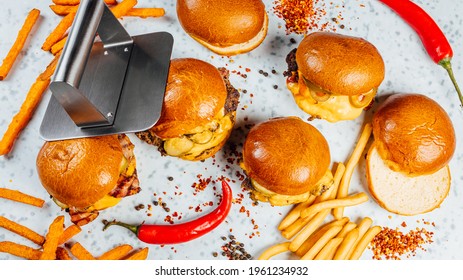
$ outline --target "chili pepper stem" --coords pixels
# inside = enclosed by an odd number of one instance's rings
[[[446,58],[439,61],[439,65],[441,65],[447,71],[450,78],[457,92],[461,103],[460,107],[463,107],[463,96],[458,85],[456,80],[454,76],[450,60],[449,58]]]
[[[127,228],[135,234],[137,234],[138,230],[138,226],[134,225],[132,225],[117,221],[110,221],[112,222],[107,222],[104,227],[103,230],[104,231],[109,227],[113,225],[116,225]]]

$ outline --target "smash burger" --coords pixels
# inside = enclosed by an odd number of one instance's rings
[[[57,205],[68,211],[73,223],[82,226],[92,221],[99,215],[99,211],[115,205],[124,197],[137,194],[140,190],[136,167],[136,160],[133,152],[134,146],[125,134],[68,140],[46,142],[38,153],[36,164],[40,181]]]
[[[306,36],[301,42],[298,47],[289,53],[286,59],[288,66],[288,70],[285,74],[287,78],[287,86],[293,95],[295,101],[301,109],[315,118],[320,118],[332,122],[343,120],[351,120],[357,118],[372,101],[376,94],[378,88],[385,76],[385,68],[383,60],[375,46],[363,39],[329,32],[315,32]]]

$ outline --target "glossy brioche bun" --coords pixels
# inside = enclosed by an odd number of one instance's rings
[[[328,170],[330,162],[330,153],[328,143],[322,134],[313,126],[296,117],[282,117],[280,118],[274,118],[256,125],[250,130],[246,138],[243,148],[243,164],[248,177],[255,181],[260,185],[270,191],[278,194],[287,195],[297,195],[309,192],[324,175]]]
[[[379,153],[388,166],[395,171],[400,171],[405,173],[409,176],[415,176],[434,173],[446,166],[452,157],[456,147],[456,142],[454,129],[451,121],[449,117],[442,107],[435,101],[421,94],[394,94],[389,97],[379,106],[377,112],[373,115],[372,125],[375,142]]]
[[[161,116],[153,128],[150,129],[155,135],[162,139],[171,138],[175,138],[189,132],[196,127],[204,125],[212,121],[224,106],[227,96],[227,91],[225,83],[217,68],[210,64],[201,60],[190,58],[172,59],[171,60]]]
[[[229,0],[216,1],[204,0],[177,0],[177,14],[179,22],[185,31],[194,39],[217,54],[224,55],[233,55],[248,52],[260,45],[266,36],[268,25],[268,17],[266,12],[264,3],[260,0],[239,1]]]
[[[36,161],[37,170],[41,183],[48,193],[60,202],[69,206],[82,207],[90,206],[102,198],[115,188],[119,179],[121,163],[123,158],[123,154],[121,146],[116,135],[68,140],[50,142],[46,142],[39,152]]]
[[[374,88],[378,88],[385,76],[385,66],[382,58],[376,47],[364,39],[360,38],[327,32],[315,32],[306,36],[299,45],[296,52],[296,61],[300,72],[305,78],[322,89],[338,95],[356,95],[365,93]]]

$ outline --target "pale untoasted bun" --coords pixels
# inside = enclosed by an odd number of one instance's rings
[[[250,130],[246,138],[243,148],[243,166],[247,174],[251,179],[256,181],[259,185],[271,192],[286,195],[297,195],[310,192],[312,188],[317,187],[316,184],[325,174],[329,168],[330,160],[330,153],[328,144],[325,138],[316,128],[296,117],[283,117],[279,118],[274,118],[256,125]]]
[[[369,191],[381,207],[393,213],[404,215],[414,215],[429,212],[439,207],[447,196],[449,192],[451,180],[450,171],[448,166],[444,166],[433,174],[414,177],[411,177],[401,172],[396,172],[390,169],[382,159],[374,145],[368,151],[366,166]]]
[[[123,154],[121,146],[117,136],[105,136],[103,137],[98,137],[48,142],[45,143],[39,152],[36,160],[36,164],[38,175],[43,186],[49,194],[62,203],[70,206],[81,207],[86,207],[91,205],[102,198],[116,187],[120,172],[121,163],[123,158]]]
[[[448,164],[454,153],[456,146],[455,132],[451,121],[449,117],[442,107],[435,101],[421,94],[394,94],[387,98],[379,107],[376,113],[374,114],[372,123],[375,142],[379,153],[391,169],[403,172],[410,176],[415,176],[434,173],[443,168]]]
[[[190,36],[203,45],[216,53],[223,55],[233,55],[248,52],[260,45],[266,36],[268,27],[268,19],[264,4],[261,0],[241,1],[226,0],[222,1],[194,0],[191,1],[177,0],[177,15],[180,23],[183,28]]]
[[[217,68],[210,64],[201,60],[190,58],[172,59],[171,61],[162,110],[160,118],[151,131],[161,139],[171,138],[175,138],[189,132],[195,128],[206,124],[212,121],[223,108],[227,97],[227,91],[225,83]]]
[[[385,66],[382,58],[376,47],[364,39],[360,38],[327,32],[315,32],[306,36],[299,45],[296,52],[296,60],[299,70],[304,77],[314,84],[327,91],[337,95],[356,95],[365,93],[374,88],[378,88],[385,76]]]

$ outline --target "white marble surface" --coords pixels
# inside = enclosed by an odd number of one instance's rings
[[[196,163],[160,156],[156,150],[138,140],[134,135],[129,135],[134,142],[142,191],[137,195],[125,199],[115,207],[102,212],[96,221],[84,227],[82,232],[75,239],[96,256],[118,244],[128,243],[136,247],[149,246],[149,259],[223,259],[220,248],[225,242],[220,237],[233,234],[255,258],[268,246],[284,241],[275,227],[290,207],[272,207],[263,203],[253,207],[246,191],[242,191],[236,172],[240,170],[236,163],[227,163],[225,154],[231,150],[225,148],[212,159]],[[400,216],[389,213],[378,206],[372,198],[367,203],[346,209],[345,214],[354,221],[368,215],[379,225],[397,228],[405,221],[410,229],[424,227],[434,232],[433,243],[425,246],[426,251],[418,250],[413,259],[463,259],[463,218],[463,176],[461,170],[463,163],[463,147],[461,143],[463,132],[463,116],[456,93],[445,71],[430,60],[414,31],[379,1],[347,0],[326,4],[329,19],[341,12],[345,29],[337,28],[337,32],[362,37],[375,44],[383,56],[386,67],[386,77],[379,90],[379,96],[393,92],[412,92],[424,94],[438,101],[449,114],[454,124],[457,136],[457,150],[451,162],[452,184],[449,195],[440,208],[430,213],[411,217]],[[230,80],[241,92],[237,123],[229,143],[242,143],[247,131],[246,125],[265,120],[271,117],[295,115],[305,119],[309,117],[297,107],[285,85],[285,78],[281,75],[286,68],[285,56],[295,45],[290,43],[290,37],[300,42],[302,35],[286,35],[282,20],[276,17],[273,11],[273,1],[265,1],[270,20],[268,35],[262,45],[250,53],[230,58],[214,54],[199,45],[183,32],[177,20],[174,1],[139,0],[139,6],[154,6],[166,8],[166,16],[155,19],[125,18],[121,21],[131,35],[165,30],[171,32],[175,39],[173,57],[195,57],[209,62],[218,67],[222,66],[247,74],[246,79],[233,73]],[[5,131],[12,117],[17,111],[33,81],[53,57],[40,49],[42,42],[60,19],[48,7],[52,1],[13,1],[1,0],[0,19],[0,57],[4,57],[15,38],[18,30],[29,10],[34,7],[41,9],[41,16],[24,49],[6,80],[0,82],[0,134]],[[121,228],[112,228],[103,233],[101,220],[117,218],[129,222],[163,223],[164,217],[176,211],[182,214],[182,222],[212,210],[211,206],[202,206],[203,212],[197,213],[189,208],[214,199],[213,183],[196,195],[191,185],[198,180],[198,176],[215,179],[223,175],[237,181],[232,184],[235,198],[243,194],[242,202],[234,204],[227,220],[210,234],[190,242],[172,246],[147,245],[140,242],[129,232]],[[43,141],[37,133],[51,92],[48,91],[33,118],[16,143],[13,152],[7,157],[0,157],[0,186],[19,190],[46,199],[46,205],[41,209],[0,199],[0,215],[28,226],[41,234],[45,234],[51,221],[58,215],[65,214],[52,202],[40,184],[35,168],[35,159]],[[463,26],[463,2],[452,0],[418,1],[435,19],[447,35],[454,50],[453,64],[455,75],[463,87],[463,36],[461,30]],[[323,133],[329,142],[333,161],[345,161],[354,145],[363,121],[371,115],[371,111],[356,120],[332,124],[321,120],[312,121],[314,125]],[[363,161],[354,174],[351,185],[351,192],[366,191],[364,165]],[[28,241],[0,228],[0,241],[9,240],[32,246]],[[146,207],[161,196],[172,212],[167,213],[160,207]],[[9,255],[0,253],[0,260],[16,259]],[[133,208],[140,203],[145,204],[145,209],[137,211]],[[367,250],[361,259],[371,259],[371,252]],[[268,77],[258,74],[259,69],[268,72]],[[425,225],[423,221],[434,222],[436,227]],[[218,252],[219,256],[214,258],[212,252]],[[292,258],[286,254],[278,258]],[[71,223],[66,215],[66,225]],[[278,74],[271,74],[273,68]],[[241,212],[242,206],[248,211]],[[167,180],[170,175],[174,181]],[[245,68],[252,69],[246,73]]]

